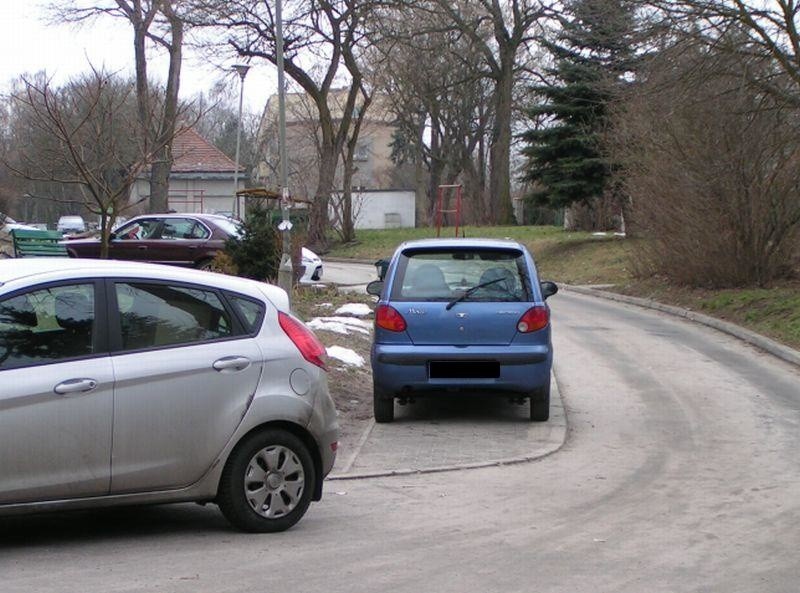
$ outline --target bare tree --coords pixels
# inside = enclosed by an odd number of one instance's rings
[[[778,99],[800,105],[800,5],[794,0],[650,0],[647,4],[659,11],[682,37],[702,42],[720,52],[735,55],[742,61],[755,57],[766,58],[776,66],[768,68],[766,72],[751,71],[746,74],[750,81],[756,83],[765,91],[775,95]]]
[[[257,142],[261,116],[250,111],[244,110],[240,122],[238,114],[238,96],[230,92],[230,85],[225,85],[222,80],[210,93],[202,92],[194,95],[186,107],[186,111],[190,118],[196,120],[194,130],[214,145],[230,158],[234,160],[237,134],[237,128],[240,128],[240,161],[242,170],[249,170],[256,165],[258,157]]]
[[[375,78],[382,92],[391,102],[397,128],[394,145],[394,158],[399,163],[412,162],[420,168],[418,194],[427,198],[418,218],[431,223],[439,184],[451,184],[461,177],[468,181],[467,195],[475,221],[489,220],[489,208],[483,205],[484,188],[484,138],[492,116],[491,90],[486,82],[480,56],[468,38],[453,28],[448,17],[427,7],[416,6],[396,7],[378,19],[379,40],[375,44],[377,55],[374,68],[381,74]]]
[[[493,83],[493,117],[491,135],[489,188],[490,212],[494,222],[509,222],[511,218],[511,157],[513,105],[513,94],[515,79],[518,75],[521,55],[540,35],[546,20],[554,13],[548,0],[475,0],[454,2],[450,0],[433,0],[440,10],[450,18],[454,26],[469,39],[482,57],[482,62],[486,68],[486,75]]]
[[[662,51],[649,66],[645,81],[629,99],[616,121],[618,155],[623,165],[625,187],[632,199],[632,214],[636,226],[646,238],[635,253],[641,273],[661,273],[678,282],[704,286],[763,285],[789,274],[796,263],[796,247],[800,241],[800,147],[796,142],[800,129],[800,111],[749,84],[745,71],[763,71],[771,66],[760,57],[742,63],[731,54],[713,55],[703,46],[690,51],[682,46]]]
[[[373,97],[362,82],[360,86],[361,99],[356,108],[356,114],[342,152],[343,167],[342,186],[342,193],[338,204],[340,213],[340,237],[343,242],[352,242],[355,238],[355,217],[352,193],[353,189],[353,178],[357,170],[355,163],[355,156],[361,131],[363,125]]]
[[[17,177],[34,182],[55,183],[67,188],[68,197],[55,198],[62,202],[78,205],[101,218],[102,257],[107,257],[109,234],[116,217],[134,206],[129,199],[132,185],[158,157],[164,147],[144,139],[138,120],[134,86],[102,71],[93,70],[88,74],[74,80],[59,88],[54,88],[48,80],[37,81],[25,80],[22,90],[9,98],[20,118],[19,129],[28,131],[28,142],[11,155],[4,155],[3,162]]]
[[[370,6],[369,2],[351,0],[308,2],[304,0],[289,0],[283,4],[284,58],[285,72],[311,99],[316,107],[319,121],[321,155],[318,180],[312,205],[309,229],[309,243],[319,248],[327,246],[328,207],[340,154],[350,132],[355,107],[363,79],[359,58],[363,37],[362,18]],[[258,0],[196,0],[194,4],[198,23],[210,28],[209,33],[216,33],[216,47],[228,47],[240,57],[262,59],[277,64],[275,15],[271,4]],[[331,90],[343,84],[347,86],[347,95],[342,113],[337,117],[330,103]]]
[[[145,133],[143,137],[146,143],[159,148],[150,168],[150,190],[149,211],[166,211],[168,201],[169,179],[173,162],[169,142],[174,136],[180,113],[178,98],[181,72],[185,17],[179,10],[187,3],[183,0],[107,0],[86,6],[73,0],[61,0],[53,3],[51,7],[56,19],[79,23],[106,16],[124,19],[131,24],[134,34],[133,40],[136,77],[136,94],[139,122]],[[169,58],[169,66],[164,94],[158,111],[153,111],[152,88],[148,73],[147,46],[148,41],[167,51]]]

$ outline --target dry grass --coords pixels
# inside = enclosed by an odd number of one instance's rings
[[[328,378],[329,388],[339,413],[340,433],[340,454],[344,460],[352,449],[372,417],[372,379],[369,357],[371,342],[371,334],[351,333],[346,335],[324,330],[314,330],[317,336],[326,347],[339,346],[353,350],[366,361],[363,367],[350,366],[329,356],[328,363]],[[320,288],[309,286],[300,286],[294,291],[293,309],[305,321],[309,321],[313,318],[333,316],[335,311],[341,306],[348,303],[365,303],[372,306],[375,301],[368,294],[339,293],[335,288],[329,287]]]

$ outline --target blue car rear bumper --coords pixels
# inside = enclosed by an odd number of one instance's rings
[[[438,393],[456,393],[490,395],[527,395],[549,383],[552,363],[552,349],[549,345],[503,346],[433,346],[429,348],[417,345],[374,344],[371,359],[375,387],[388,396],[412,395],[434,395]],[[497,363],[499,370],[496,377],[469,377],[431,378],[431,362],[436,363],[458,362]]]

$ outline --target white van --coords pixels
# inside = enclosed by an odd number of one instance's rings
[[[81,216],[73,215],[69,215],[65,216],[61,216],[57,225],[57,230],[65,234],[69,234],[82,233],[86,231],[86,225],[84,220]]]

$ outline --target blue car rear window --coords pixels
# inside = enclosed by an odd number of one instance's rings
[[[474,289],[469,295],[469,301],[528,301],[528,295],[524,255],[518,250],[462,250],[418,251],[405,254],[397,271],[391,296],[392,300],[421,301],[449,301],[460,296],[467,290]]]

